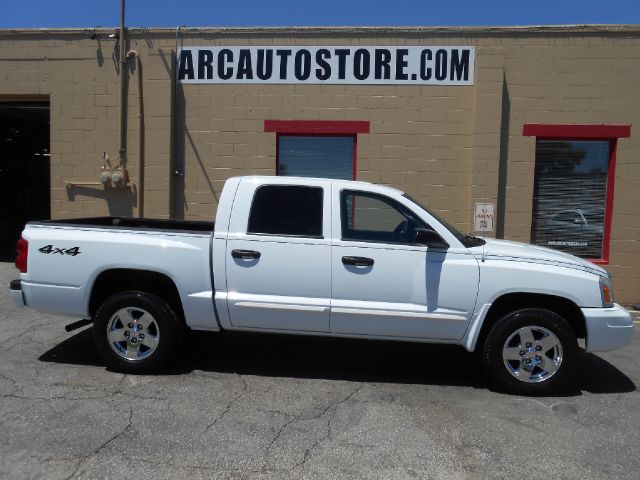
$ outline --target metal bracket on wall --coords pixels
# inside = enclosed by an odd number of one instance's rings
[[[70,181],[66,181],[65,184],[66,188],[69,189],[78,186],[102,186],[106,190],[128,190],[132,189],[135,185],[135,183],[131,183],[127,185],[119,186],[105,186],[102,182],[90,181],[82,182],[84,181],[74,182]]]

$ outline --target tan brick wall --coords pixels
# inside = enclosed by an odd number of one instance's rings
[[[640,119],[640,28],[626,27],[598,32],[586,29],[498,30],[466,29],[296,30],[286,33],[257,30],[187,32],[182,35],[183,45],[227,44],[232,45],[288,44],[325,45],[476,45],[476,80],[473,86],[222,85],[184,85],[178,89],[177,150],[186,167],[183,181],[172,176],[171,113],[171,54],[175,47],[174,30],[132,31],[128,47],[138,51],[143,65],[146,157],[145,216],[169,217],[171,185],[175,181],[177,216],[192,219],[212,219],[224,180],[233,175],[275,173],[275,134],[264,132],[264,119],[369,120],[371,133],[358,135],[357,179],[398,186],[421,200],[457,226],[470,230],[474,202],[497,202],[501,139],[508,139],[505,238],[530,241],[535,139],[522,136],[523,123],[594,124],[632,124],[631,138],[619,140],[610,266],[621,302],[640,301],[640,202],[636,193],[640,174],[640,141],[637,126]],[[101,186],[66,187],[66,182],[97,182],[105,150],[117,164],[119,135],[119,74],[114,42],[103,31],[98,40],[91,40],[91,30],[62,32],[0,32],[0,99],[49,97],[51,102],[51,193],[53,217],[137,214],[136,190],[105,191]],[[128,166],[132,183],[137,183],[137,85],[134,68],[128,74]],[[505,124],[503,105],[507,101],[509,123]]]

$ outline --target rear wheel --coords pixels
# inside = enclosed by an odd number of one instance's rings
[[[94,317],[94,334],[98,350],[110,369],[128,373],[150,373],[162,368],[178,348],[182,328],[177,316],[169,304],[155,295],[138,291],[124,291],[111,296],[100,305]]]
[[[565,319],[554,312],[543,309],[521,309],[508,314],[500,319],[491,329],[486,339],[482,352],[483,361],[487,374],[499,388],[513,393],[535,395],[548,394],[565,386],[570,379],[575,369],[578,352],[577,339],[574,331]]]

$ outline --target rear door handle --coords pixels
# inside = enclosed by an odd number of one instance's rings
[[[374,264],[374,260],[372,258],[353,256],[342,256],[342,262],[344,265],[365,266],[371,266]]]
[[[257,259],[261,256],[260,252],[251,250],[246,250],[234,249],[231,253],[232,257],[238,259]]]

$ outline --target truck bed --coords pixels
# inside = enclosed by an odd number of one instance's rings
[[[158,219],[105,216],[105,217],[82,218],[40,221],[34,221],[27,223],[30,225],[77,227],[90,227],[113,229],[148,230],[158,231],[212,234],[214,227],[214,222],[175,220]]]

